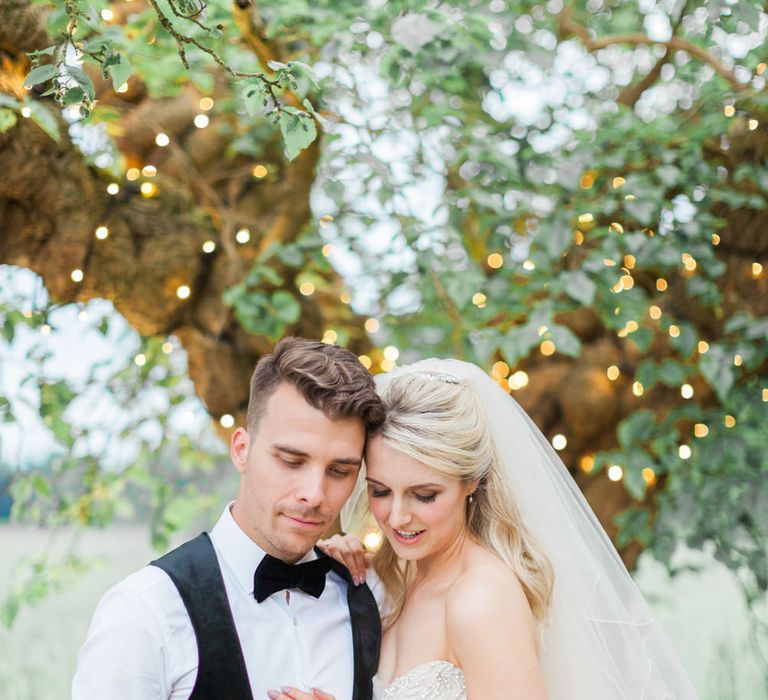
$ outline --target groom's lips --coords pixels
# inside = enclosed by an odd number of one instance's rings
[[[295,524],[303,528],[310,529],[314,529],[319,527],[325,524],[321,521],[315,521],[302,519],[285,513],[283,513],[284,516]]]

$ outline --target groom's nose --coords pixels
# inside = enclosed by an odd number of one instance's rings
[[[325,499],[325,477],[322,472],[311,470],[307,470],[303,475],[297,490],[297,496],[300,501],[307,506],[312,508],[316,508],[322,505]]]

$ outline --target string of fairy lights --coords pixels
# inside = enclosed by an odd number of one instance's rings
[[[505,361],[496,361],[490,372],[491,377],[507,392],[515,392],[529,385],[529,375],[523,370],[513,371]],[[606,268],[618,268],[619,275],[610,290],[617,295],[632,289],[635,284],[633,273],[637,265],[636,257],[627,253],[620,262],[607,257],[602,260]],[[145,198],[156,197],[161,191],[155,179],[158,174],[158,167],[148,162],[141,167],[127,168],[124,178],[129,182],[140,181],[139,192]],[[365,368],[387,372],[396,367],[400,352],[397,347],[389,345],[376,352],[376,358],[365,354],[358,357]],[[199,112],[191,119],[196,128],[205,129],[212,123],[208,114],[216,105],[211,97],[203,97],[198,102]],[[685,252],[681,254],[681,276],[688,277],[696,274],[699,264],[691,253]],[[630,319],[615,332],[619,338],[626,338],[640,329],[640,320]],[[490,270],[500,270],[506,263],[501,252],[490,252],[484,262]],[[557,346],[551,338],[543,338],[539,345],[540,354],[548,358],[557,352]],[[304,296],[311,296],[317,291],[314,281],[297,279],[297,291]],[[665,323],[664,312],[659,304],[653,303],[646,309],[650,321]],[[267,164],[257,163],[250,168],[251,177],[262,181],[271,173]],[[596,456],[585,454],[578,459],[578,468],[585,473],[593,472]],[[153,141],[158,148],[166,149],[174,142],[169,134],[158,130]],[[590,231],[595,225],[594,215],[586,211],[576,217],[580,227]],[[763,278],[766,272],[763,264],[753,260],[746,271],[755,280]],[[251,231],[245,226],[235,232],[235,243],[245,246],[252,241]],[[581,189],[591,189],[598,176],[597,171],[588,170],[580,178]],[[624,476],[623,465],[613,464],[607,468],[607,478],[618,483]],[[107,224],[102,223],[94,228],[94,237],[102,243],[111,238]],[[191,284],[179,284],[174,291],[180,301],[191,299],[192,293]],[[472,304],[480,310],[488,305],[488,296],[479,289],[472,297]],[[363,322],[366,333],[375,334],[381,330],[381,321],[372,317]],[[567,436],[559,434],[552,436],[552,445],[559,452],[568,446]],[[697,422],[692,429],[694,438],[705,438],[709,433],[709,426]],[[680,385],[680,395],[686,401],[695,396],[694,386],[686,382]],[[615,382],[622,376],[619,367],[613,364],[605,369],[608,381]],[[656,474],[652,467],[642,469],[643,478],[649,487],[656,483]],[[76,268],[70,271],[71,282],[79,285],[86,279],[83,269]],[[202,242],[201,251],[208,256],[217,249],[217,241],[210,239]],[[644,395],[646,389],[638,379],[631,382],[631,393],[638,398]],[[332,344],[337,342],[339,335],[335,329],[326,329],[321,341]],[[219,424],[226,429],[233,428],[236,419],[230,414],[219,416]],[[655,289],[661,295],[669,289],[669,283],[663,276],[655,279]],[[572,242],[579,247],[586,241],[585,232],[578,227],[573,233]],[[683,443],[677,447],[680,459],[689,459],[692,455],[691,445]],[[681,333],[680,325],[669,322],[665,329],[671,338],[678,338]],[[121,192],[121,185],[114,181],[107,184],[106,191],[111,197]],[[624,233],[624,226],[615,220],[608,225],[609,232],[620,235]],[[627,183],[624,177],[616,176],[611,179],[611,187],[617,191]],[[700,356],[708,352],[709,344],[704,340],[699,340],[696,347]],[[526,259],[520,265],[528,273],[536,269],[535,261]],[[726,104],[723,111],[727,118],[737,114],[734,104]],[[734,416],[726,415],[724,421],[725,428],[733,428],[736,424]],[[334,219],[326,214],[317,221],[322,229]],[[351,294],[344,290],[338,299],[345,304],[351,304]],[[322,248],[322,255],[330,257],[334,245],[327,242]],[[140,352],[134,359],[136,366],[143,366],[148,359]],[[758,120],[750,118],[746,127],[753,132],[759,127]],[[733,357],[734,367],[743,365],[743,356],[737,352]],[[711,233],[712,246],[720,245],[721,239],[717,233]],[[52,329],[45,323],[40,330],[43,335],[49,335]],[[542,326],[537,330],[540,337],[547,335],[549,328]],[[118,92],[127,92],[131,87],[126,83],[118,87]],[[762,388],[762,400],[768,403],[768,388]],[[174,346],[165,342],[163,352],[171,352]],[[637,197],[629,192],[623,198],[633,202]],[[757,74],[763,74],[766,64],[759,64]],[[29,108],[22,109],[22,116],[29,117]],[[654,236],[652,229],[643,229],[647,235]],[[616,306],[616,316],[622,310]]]

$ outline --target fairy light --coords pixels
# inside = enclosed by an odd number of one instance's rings
[[[636,259],[634,255],[629,254],[624,256],[624,266],[631,270],[635,268],[636,264]]]
[[[654,470],[650,467],[646,467],[642,469],[641,474],[647,486],[651,487],[655,485],[657,481],[656,475]]]
[[[629,320],[626,324],[626,329],[628,333],[633,333],[637,331],[639,327],[639,324],[634,320]]]
[[[370,333],[376,333],[380,328],[380,323],[377,319],[373,318],[368,318],[365,322],[364,326],[366,331]]]
[[[757,129],[759,125],[759,123],[757,119],[750,119],[748,122],[748,130],[753,131]]]
[[[170,137],[166,133],[160,132],[155,137],[155,142],[157,146],[162,147],[167,147],[170,143]]]
[[[763,75],[763,74],[766,70],[767,64],[762,62],[756,66],[756,71],[755,71],[758,76]]]
[[[363,355],[358,356],[358,359],[363,366],[367,369],[370,369],[372,362],[371,358],[367,355],[363,354]]]
[[[616,261],[610,258],[604,258],[603,260],[603,264],[608,267],[612,267],[617,265]]]
[[[112,10],[107,8],[101,10],[100,14],[102,19],[106,22],[111,22],[114,18],[114,14]]]
[[[214,252],[216,248],[216,243],[212,240],[206,240],[202,245],[202,251],[207,254]]]
[[[667,281],[663,278],[658,278],[656,281],[656,287],[658,291],[663,292],[667,290],[668,289],[668,285]]]
[[[699,354],[705,354],[709,349],[709,345],[707,341],[701,340],[698,343],[697,347]]]
[[[133,167],[126,170],[126,176],[127,180],[131,181],[135,181],[140,177],[141,173],[138,168]]]
[[[198,129],[202,129],[207,127],[210,122],[210,118],[205,114],[199,114],[194,117],[193,123]]]
[[[95,237],[100,240],[105,240],[109,235],[109,230],[107,226],[102,225],[95,228]]]
[[[347,304],[347,305],[351,303],[351,295],[347,292],[342,292],[339,298],[342,303]]]
[[[711,238],[712,244],[716,246],[720,244],[721,239],[719,235],[715,233],[714,232],[711,236]]]
[[[383,351],[384,358],[393,362],[397,361],[399,357],[400,353],[398,348],[394,346],[386,346]]]
[[[30,107],[26,106],[21,109],[21,113],[22,117],[26,118],[30,117],[32,112]]]
[[[541,343],[540,348],[540,352],[545,356],[549,356],[553,355],[556,351],[556,347],[554,343],[550,340],[546,340]]]
[[[210,111],[214,106],[214,100],[209,97],[202,97],[199,101],[198,105],[201,110],[206,111]]]
[[[497,378],[505,378],[509,375],[510,371],[510,367],[506,362],[502,361],[496,361],[492,367],[491,372],[492,377]]]
[[[578,222],[583,225],[587,225],[592,223],[595,219],[591,213],[586,213],[578,216]]]
[[[140,353],[135,356],[133,361],[136,366],[141,367],[145,366],[146,364],[147,359],[145,354],[141,353]]]
[[[586,454],[581,456],[579,460],[579,469],[585,473],[589,473],[593,471],[595,462],[595,457],[591,454]]]
[[[250,240],[251,237],[250,230],[246,228],[241,228],[236,232],[235,236],[235,240],[240,244],[247,244]]]
[[[329,257],[333,251],[334,249],[334,245],[329,243],[324,245],[323,246],[321,250],[321,251],[324,257]]]
[[[595,171],[586,171],[580,178],[579,183],[581,188],[586,190],[591,188],[595,181]]]
[[[694,388],[689,383],[685,383],[681,386],[680,391],[682,398],[687,399],[685,400],[691,399],[694,395]]]
[[[224,414],[220,417],[219,422],[223,428],[228,429],[234,426],[235,421],[233,416],[230,414]]]
[[[268,168],[262,164],[258,164],[253,167],[251,172],[253,177],[258,179],[262,179],[268,175]]]
[[[636,196],[632,194],[629,194],[625,196],[625,200],[628,201],[636,201],[637,199],[637,197]]]
[[[150,198],[156,195],[158,190],[157,185],[151,182],[143,182],[140,187],[141,194],[146,198]]]
[[[146,177],[152,177],[156,176],[157,172],[157,168],[153,165],[149,164],[150,165],[145,165],[142,169],[142,175]]]
[[[683,265],[688,272],[692,272],[696,270],[697,266],[697,263],[693,256],[688,253],[683,253],[681,257]]]
[[[518,390],[523,388],[527,386],[529,382],[529,376],[525,371],[519,370],[514,373],[510,376],[508,382],[511,390]]]
[[[762,391],[762,398],[763,402],[768,402],[768,388],[763,388]]]
[[[617,482],[621,480],[623,476],[623,470],[621,466],[614,464],[609,467],[608,472],[608,478],[612,481]]]
[[[378,550],[383,541],[381,533],[375,530],[371,530],[364,535],[362,540],[365,550],[369,552],[374,552]]]
[[[651,305],[649,308],[649,316],[654,320],[659,320],[662,316],[662,310],[659,306],[655,305]]]
[[[762,275],[763,271],[763,265],[758,262],[752,262],[752,274],[753,278],[758,278]]]
[[[384,372],[388,372],[395,368],[395,362],[386,358],[381,361],[380,366]]]
[[[80,269],[75,269],[71,271],[70,276],[71,280],[76,283],[82,282],[84,275],[83,271]]]
[[[543,336],[549,330],[547,325],[542,325],[537,329],[537,333],[539,337]]]
[[[319,221],[320,227],[324,228],[329,224],[334,221],[334,217],[330,214],[326,214],[321,217]]]
[[[552,439],[552,444],[555,449],[559,451],[563,450],[567,445],[567,439],[565,435],[561,434],[556,434]]]
[[[189,298],[191,294],[191,288],[187,285],[181,285],[176,289],[176,294],[179,299],[184,300]]]
[[[736,421],[734,417],[730,415],[726,415],[724,418],[724,423],[725,427],[730,429],[731,428],[735,427],[736,423]]]
[[[742,355],[738,353],[734,355],[733,362],[734,366],[740,367],[743,363],[743,359]]]
[[[678,453],[680,458],[686,460],[690,458],[692,454],[691,446],[683,444],[679,446]]]
[[[626,290],[632,289],[634,285],[634,280],[631,275],[626,274],[621,276],[620,280],[622,288]]]
[[[171,354],[174,348],[173,344],[167,341],[162,344],[161,349],[164,354]]]
[[[535,270],[535,264],[532,260],[528,259],[528,260],[524,261],[523,266],[524,270],[531,271]]]
[[[118,184],[113,182],[114,183],[109,183],[106,189],[108,194],[113,195],[119,194],[120,188]]]
[[[624,233],[624,229],[622,225],[618,222],[612,222],[609,227],[609,229],[621,234],[623,234]]]
[[[40,327],[40,331],[42,335],[47,336],[52,332],[52,327],[48,324],[44,324]]]
[[[732,105],[725,105],[723,109],[723,112],[726,117],[733,117],[735,114],[735,107]]]
[[[492,253],[487,256],[486,262],[488,266],[492,269],[498,269],[502,267],[504,262],[503,256],[498,253]]]
[[[472,299],[472,303],[479,308],[483,308],[486,306],[487,298],[485,294],[478,292],[473,295]]]
[[[573,234],[573,238],[574,242],[576,245],[580,245],[584,243],[585,238],[584,234],[579,230],[575,230]]]
[[[606,374],[609,380],[614,381],[620,376],[620,372],[619,368],[615,365],[611,365],[606,369]]]
[[[119,93],[123,94],[128,92],[129,88],[128,82],[127,81],[123,83],[117,88],[116,92]]]
[[[632,391],[633,395],[637,397],[641,397],[644,392],[644,388],[641,382],[635,381],[632,386]]]
[[[299,292],[304,296],[311,296],[315,291],[315,285],[311,282],[306,281],[301,283],[299,287]]]
[[[702,423],[696,423],[694,427],[694,435],[698,438],[702,438],[706,437],[709,433],[709,429],[707,425]]]
[[[668,330],[669,334],[672,338],[676,338],[680,336],[680,329],[677,325],[673,324],[671,324]]]
[[[612,183],[612,188],[617,189],[625,184],[626,182],[625,178],[621,177],[622,176],[618,176],[613,178]]]
[[[78,320],[83,323],[88,320],[88,312],[85,310],[81,310],[78,314]]]

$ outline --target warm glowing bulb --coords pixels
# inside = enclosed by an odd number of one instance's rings
[[[649,487],[655,485],[657,480],[656,475],[653,469],[649,467],[643,468],[641,473],[644,480]]]
[[[497,253],[491,253],[487,258],[487,264],[490,268],[494,269],[498,269],[502,267],[504,262],[502,254]]]
[[[619,377],[620,371],[618,367],[614,365],[612,365],[607,368],[606,373],[609,380],[614,381]]]
[[[681,394],[682,398],[687,399],[691,399],[694,394],[694,389],[690,384],[686,383],[681,386]]]
[[[234,426],[235,421],[233,416],[229,414],[223,414],[219,420],[221,426],[226,429],[230,428]]]
[[[618,176],[619,177],[614,177],[612,181],[612,185],[614,189],[618,188],[625,184],[626,182],[625,178]]]
[[[185,285],[181,285],[176,289],[176,294],[178,298],[183,300],[189,298],[191,294],[191,290],[189,286]]]
[[[362,540],[364,548],[367,552],[374,552],[378,550],[383,540],[380,532],[376,531],[369,531],[364,535]]]
[[[632,391],[635,396],[638,397],[642,396],[644,392],[644,388],[641,382],[635,381],[632,386]]]
[[[726,117],[731,117],[735,115],[735,107],[732,105],[727,105],[723,107],[723,112]]]
[[[731,428],[735,427],[736,423],[736,421],[734,417],[730,415],[726,415],[724,419],[724,424],[726,428]]]
[[[624,290],[628,290],[633,288],[634,284],[634,280],[631,275],[623,275],[620,279],[621,285]]]
[[[141,184],[140,189],[142,196],[149,198],[154,196],[157,192],[158,188],[154,183],[150,182],[145,182]]]
[[[671,326],[670,324],[668,331],[670,336],[674,338],[676,338],[680,336],[680,330],[678,326],[674,324],[672,324]]]
[[[757,129],[759,125],[759,123],[757,119],[750,119],[748,122],[748,130],[753,131]]]
[[[635,256],[631,255],[624,255],[624,266],[631,270],[636,266],[636,260]]]
[[[709,345],[706,341],[702,340],[698,342],[698,350],[699,354],[705,354],[709,349]]]
[[[510,367],[506,362],[502,361],[498,361],[494,363],[491,372],[492,376],[501,378],[505,378],[509,375],[510,371]]]
[[[668,285],[667,281],[663,278],[658,278],[656,282],[656,286],[657,290],[662,292],[667,290],[668,289]]]
[[[140,367],[145,366],[147,360],[146,356],[142,353],[138,353],[134,358],[134,363],[138,366]]]
[[[366,331],[370,333],[374,333],[378,331],[380,327],[380,324],[378,320],[374,318],[368,318],[365,322],[364,326]]]
[[[554,343],[550,340],[546,340],[540,344],[540,351],[543,355],[548,356],[553,355],[556,351],[556,347]]]
[[[512,390],[517,390],[523,388],[528,385],[529,381],[528,375],[525,371],[519,370],[510,376],[508,381],[509,385]]]
[[[141,173],[138,168],[133,167],[126,170],[126,178],[130,181],[135,181],[140,177]]]
[[[743,356],[737,353],[734,356],[733,362],[734,366],[741,366],[743,363]]]
[[[579,463],[579,467],[583,473],[590,473],[594,469],[594,465],[595,461],[594,455],[589,454],[585,454],[580,458]]]
[[[485,294],[478,292],[473,295],[472,299],[472,303],[480,308],[486,307],[487,298]]]
[[[577,230],[573,232],[573,238],[574,242],[576,245],[580,245],[584,243],[585,237],[584,235],[581,231]]]
[[[121,93],[122,94],[128,92],[129,88],[128,82],[126,81],[119,86],[116,91],[117,93]]]
[[[593,222],[595,217],[590,213],[586,213],[578,216],[578,220],[580,224],[589,224]]]
[[[524,261],[523,266],[524,270],[531,271],[535,269],[535,264],[531,259]]]
[[[299,287],[299,291],[302,295],[306,296],[310,296],[314,293],[315,289],[315,285],[311,282],[306,281],[306,282],[301,283]]]
[[[611,465],[608,470],[608,478],[612,481],[617,482],[621,480],[623,476],[623,470],[621,466],[617,465]]]
[[[330,256],[334,248],[335,247],[331,244],[330,243],[323,245],[322,250],[322,252],[323,256],[328,257]]]
[[[366,369],[370,369],[372,362],[371,358],[367,355],[361,355],[357,358]]]
[[[758,262],[752,262],[752,275],[754,279],[760,277],[763,271],[763,265]]]
[[[399,351],[397,347],[393,346],[387,346],[383,351],[384,357],[389,360],[396,361],[399,357]]]
[[[120,190],[120,186],[116,183],[112,183],[108,184],[107,189],[108,194],[112,195],[116,195]]]
[[[165,147],[169,145],[170,141],[170,137],[166,134],[161,132],[156,135],[155,140],[156,145],[160,147]]]
[[[624,233],[624,229],[622,225],[618,222],[612,222],[608,228],[619,233]]]
[[[142,175],[146,177],[154,177],[157,173],[157,169],[154,165],[148,164],[150,165],[145,165],[142,169]]]
[[[50,334],[52,330],[51,326],[48,324],[44,324],[40,327],[40,331],[42,335],[46,336],[50,335]]]
[[[688,459],[691,457],[692,453],[690,446],[686,445],[679,445],[679,455],[681,459]]]
[[[249,242],[251,235],[249,229],[245,228],[240,228],[236,233],[235,238],[237,242],[241,244],[245,244]]]
[[[552,439],[552,444],[555,449],[559,451],[564,449],[567,445],[567,438],[562,434],[556,434]]]
[[[195,116],[193,121],[195,126],[200,129],[206,128],[210,122],[210,118],[205,114],[199,114]]]
[[[661,318],[662,314],[662,310],[658,305],[653,305],[649,307],[649,315],[652,319],[657,320]]]
[[[199,108],[204,111],[210,111],[214,106],[214,100],[209,97],[204,97],[199,100]]]
[[[70,274],[72,281],[78,283],[82,281],[84,277],[84,272],[80,269],[73,269]]]
[[[102,225],[95,229],[95,237],[100,240],[106,239],[109,235],[109,230],[107,226]]]
[[[100,14],[102,18],[105,22],[111,22],[114,18],[114,14],[112,10],[108,8],[104,8],[106,9],[102,9]]]
[[[258,164],[253,167],[252,172],[253,177],[258,178],[256,179],[261,179],[267,176],[268,172],[268,168],[262,164]]]
[[[763,388],[762,391],[762,399],[764,402],[768,402],[768,388]]]
[[[695,437],[699,438],[703,438],[707,436],[709,432],[708,426],[702,423],[697,423],[694,427],[694,433]]]
[[[339,297],[341,302],[345,304],[350,304],[351,302],[351,295],[347,292],[343,292]]]
[[[714,232],[711,236],[711,240],[713,245],[719,245],[721,239],[719,235],[715,233]]]
[[[216,247],[215,241],[211,240],[206,240],[202,245],[202,249],[204,253],[209,254],[215,251]]]
[[[384,358],[380,364],[381,368],[384,372],[388,372],[392,370],[395,366],[395,361]]]
[[[172,352],[174,348],[172,343],[166,341],[162,344],[161,348],[164,354],[169,354]]]

